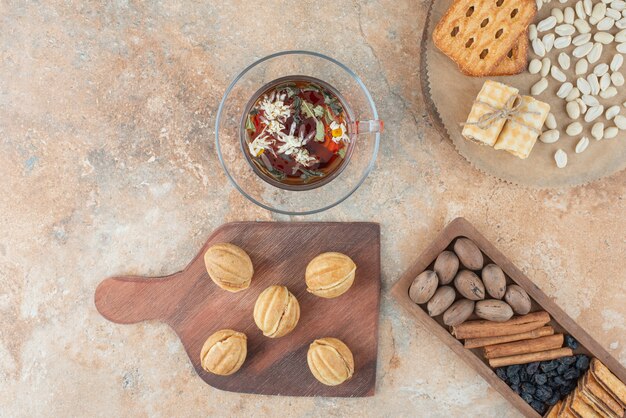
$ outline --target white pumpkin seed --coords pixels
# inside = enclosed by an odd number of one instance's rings
[[[608,64],[604,63],[600,63],[594,67],[593,72],[596,76],[600,77],[608,72],[609,68]]]
[[[536,83],[531,87],[531,95],[535,96],[539,95],[547,89],[548,85],[548,81],[545,77],[543,78],[542,78]]]
[[[576,75],[583,75],[587,73],[588,69],[588,62],[585,58],[581,58],[583,59],[578,60],[575,67],[575,71]]]
[[[564,15],[563,11],[559,8],[558,7],[554,7],[551,11],[551,15],[555,17],[558,25],[558,23],[562,23],[564,19]]]
[[[611,83],[611,78],[609,74],[607,73],[606,73],[602,75],[600,79],[600,87],[601,91],[605,91],[606,89],[610,87]]]
[[[626,42],[626,29],[619,31],[614,37],[615,41],[619,43]]]
[[[581,123],[579,122],[571,122],[566,128],[566,134],[570,136],[574,136],[578,135],[582,132],[583,128]]]
[[[600,95],[600,97],[605,99],[609,99],[616,96],[617,94],[617,90],[615,87],[611,86],[604,91],[601,91],[599,95]]]
[[[604,17],[604,18],[600,20],[596,26],[597,29],[603,31],[607,31],[611,29],[615,24],[615,20],[609,17]]]
[[[581,98],[584,103],[588,106],[590,107],[594,106],[598,106],[600,104],[599,102],[594,96],[590,95],[583,95]]]
[[[551,76],[556,80],[563,83],[567,80],[567,79],[566,75],[556,66],[554,64],[551,68]]]
[[[607,120],[611,120],[620,113],[620,106],[616,105],[615,105],[608,108],[605,113],[605,116]]]
[[[590,41],[592,36],[590,33],[586,33],[575,36],[572,41],[572,44],[576,46],[580,46]]]
[[[577,47],[572,51],[572,55],[577,58],[581,58],[586,56],[592,49],[594,45],[590,42],[587,43]],[[544,49],[544,56],[545,54],[545,47]]]
[[[588,60],[590,64],[596,63],[600,58],[603,50],[603,44],[598,42],[596,43],[595,43],[590,51],[587,56],[587,60]]]
[[[597,122],[592,126],[591,131],[591,135],[597,140],[601,140],[604,134],[604,123],[600,122]]]
[[[616,115],[613,120],[615,124],[616,127],[620,130],[626,130],[626,117],[622,115]]]
[[[623,74],[620,72],[613,72],[610,77],[611,81],[616,87],[620,87],[624,85],[625,80]]]
[[[618,44],[616,48],[619,53],[626,53],[626,42]]]
[[[537,56],[544,57],[546,53],[546,50],[544,45],[540,39],[538,38],[537,38],[532,41],[532,45],[533,51]]]
[[[528,67],[528,71],[532,74],[538,74],[541,69],[542,64],[540,63],[542,62],[537,59],[536,58],[531,60]]]
[[[571,24],[560,24],[562,25],[558,25],[555,29],[555,33],[559,35],[560,36],[566,36],[573,35],[576,31],[575,27]]]
[[[540,73],[542,77],[546,77],[550,72],[551,65],[551,61],[550,59],[546,57],[541,60],[542,64],[542,67]]]
[[[589,123],[596,119],[603,114],[604,110],[604,108],[601,104],[596,106],[589,107],[589,108],[585,114],[584,118],[585,122]]]
[[[580,97],[580,92],[577,87],[573,87],[571,91],[568,95],[565,100],[568,102],[573,101]]]
[[[528,28],[529,41],[531,42],[535,39],[537,39],[538,34],[536,25],[535,24],[531,24]]]
[[[589,144],[589,140],[587,137],[583,136],[578,142],[576,145],[575,150],[575,151],[577,154],[581,153],[586,150]]]
[[[559,64],[563,70],[567,70],[569,69],[571,64],[571,60],[568,54],[561,52],[558,56],[557,60]]]
[[[593,8],[593,4],[592,0],[583,0],[583,4],[585,13],[587,15],[591,15]]]
[[[558,168],[562,168],[566,167],[567,163],[567,154],[561,149],[559,149],[555,152],[554,157],[555,161]]]
[[[586,104],[583,102],[581,98],[577,98],[579,99],[576,99],[576,102],[579,106],[581,115],[586,113],[588,108]]]
[[[587,80],[581,77],[580,76],[577,80],[577,87],[583,95],[589,95],[591,92],[591,87]]]
[[[597,3],[596,3],[592,10],[591,17],[592,17],[598,21],[602,19],[605,16],[607,8],[605,3],[599,2]]]
[[[573,88],[573,87],[572,83],[568,82],[564,82],[560,87],[557,92],[557,97],[564,99],[567,97]]]
[[[564,10],[564,22],[568,24],[573,24],[573,23],[575,19],[575,12],[573,8],[571,7],[566,7]]]
[[[559,49],[563,49],[567,47],[571,44],[571,36],[563,36],[556,38],[554,41],[554,48]]]
[[[602,44],[608,44],[612,43],[614,39],[613,35],[607,32],[598,32],[594,34],[594,40]]]
[[[613,19],[613,20],[617,20],[621,19],[622,16],[620,12],[611,8],[608,8],[606,12],[606,16]]]
[[[615,26],[619,29],[625,29],[626,27],[626,17],[623,17],[623,18],[617,21],[616,20]]]
[[[551,129],[544,132],[539,136],[539,140],[544,143],[549,144],[554,143],[558,141],[560,136],[560,132],[559,131],[555,129]]]
[[[622,11],[626,9],[626,1],[619,0],[615,0],[610,3],[610,7],[615,10],[620,11]]]
[[[618,134],[619,131],[617,127],[609,127],[605,129],[603,139],[611,139],[615,138]]]
[[[580,116],[580,108],[577,102],[573,101],[566,103],[566,111],[569,117],[574,120],[578,119]]]
[[[595,95],[599,94],[600,90],[599,80],[597,76],[596,75],[592,73],[587,76],[587,82],[589,83],[591,90],[591,94]]]
[[[547,128],[551,130],[555,130],[557,128],[557,124],[556,119],[553,113],[551,112],[549,112],[547,117],[545,121],[545,125]]]
[[[614,72],[619,71],[623,64],[624,59],[622,55],[620,54],[615,54],[612,59],[610,65],[610,70]]]
[[[584,10],[584,6],[582,1],[578,1],[575,5],[575,10],[576,14],[579,19],[584,19],[586,18],[586,14]]]
[[[537,24],[537,28],[538,32],[544,32],[552,29],[556,26],[557,22],[557,21],[556,17],[552,16],[550,16],[542,20]]]
[[[590,32],[591,28],[587,21],[586,21],[582,19],[576,19],[573,24],[575,26],[579,33],[585,34]]]
[[[555,39],[555,35],[552,33],[550,33],[543,36],[542,41],[546,51],[547,52],[551,51],[553,47]]]

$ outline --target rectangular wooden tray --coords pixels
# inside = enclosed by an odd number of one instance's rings
[[[467,237],[477,245],[485,255],[485,264],[492,262],[500,266],[508,277],[509,282],[518,284],[527,292],[533,301],[533,311],[542,309],[548,312],[552,319],[551,324],[557,332],[571,334],[581,345],[574,353],[583,353],[597,358],[603,363],[622,381],[626,383],[626,369],[545,294],[504,255],[482,235],[464,218],[457,218],[449,224],[421,254],[415,262],[392,288],[392,295],[431,332],[438,337],[475,370],[497,391],[527,417],[541,417],[532,408],[503,381],[495,373],[490,367],[479,349],[466,349],[461,342],[452,336],[439,317],[431,318],[423,308],[412,301],[408,294],[409,288],[416,276],[433,265],[436,258],[443,250],[451,249],[453,241],[458,237]]]

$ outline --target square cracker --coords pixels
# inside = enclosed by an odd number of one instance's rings
[[[557,418],[562,404],[562,400],[559,400],[555,405],[551,407],[551,408],[545,417],[546,418]]]
[[[484,76],[489,75],[523,35],[536,13],[536,5],[534,0],[455,0],[446,13],[438,23],[433,33],[434,44],[445,54],[455,61],[464,74],[474,76]]]
[[[591,399],[597,407],[605,412],[608,416],[621,418],[624,414],[624,410],[616,400],[597,382],[593,376],[593,374],[588,372],[584,376],[579,382],[579,386],[581,393]]]
[[[592,359],[590,370],[597,382],[619,402],[623,408],[626,404],[626,385],[622,382],[604,365],[597,358]]]
[[[529,43],[527,35],[525,34],[519,38],[514,46],[487,76],[502,76],[515,75],[521,73],[526,69],[528,62],[528,55]]]

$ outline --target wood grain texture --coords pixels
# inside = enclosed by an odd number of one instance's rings
[[[506,383],[502,381],[488,365],[479,348],[466,349],[461,342],[452,336],[439,317],[431,318],[425,310],[425,305],[420,306],[411,301],[408,294],[409,287],[416,276],[433,265],[435,259],[443,250],[450,249],[456,237],[466,237],[472,240],[481,250],[485,256],[485,264],[492,262],[500,266],[507,276],[507,284],[514,283],[522,287],[529,295],[533,301],[532,311],[545,310],[551,315],[552,319],[549,325],[553,327],[557,333],[568,333],[578,340],[581,346],[575,353],[583,353],[597,358],[603,363],[621,380],[626,382],[626,369],[559,307],[528,278],[504,255],[472,226],[468,221],[462,218],[457,218],[449,224],[423,252],[393,287],[391,292],[395,299],[418,319],[422,325],[439,338],[485,379],[490,385],[527,417],[540,417],[523,399],[510,389]]]
[[[123,276],[106,279],[98,287],[95,294],[95,306],[104,317],[114,322],[126,324],[149,320],[165,321],[178,335],[197,373],[208,385],[227,391],[273,395],[348,397],[372,396],[375,390],[378,324],[380,296],[380,227],[373,223],[269,223],[241,222],[225,224],[214,232],[190,264],[182,271],[167,277],[149,278]],[[257,297],[264,289],[273,284],[286,285],[302,305],[300,321],[293,332],[282,338],[272,339],[263,336],[254,323],[252,312]],[[351,257],[357,265],[355,282],[348,292],[334,300],[315,297],[306,291],[304,274],[307,263],[321,252],[339,251]],[[219,242],[230,242],[243,248],[251,257],[255,271],[250,288],[238,293],[230,293],[219,288],[211,281],[204,266],[203,255],[208,247]],[[318,382],[309,371],[306,359],[309,343],[321,337],[336,337],[345,342],[353,352],[356,372],[350,381],[335,387],[328,387]],[[230,376],[218,376],[205,372],[200,365],[200,350],[206,338],[223,327],[246,333],[248,340],[248,356],[240,371]]]

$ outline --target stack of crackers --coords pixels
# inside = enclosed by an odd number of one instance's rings
[[[579,381],[576,389],[565,398],[552,407],[545,418],[596,418],[600,417],[619,418],[624,416],[626,405],[626,385],[614,375],[598,360],[594,358],[588,371]]]
[[[457,63],[461,72],[467,75],[476,77],[510,75],[518,74],[526,68],[529,45],[527,29],[538,11],[534,0],[455,0],[435,28],[433,35],[434,44],[445,54]]]

